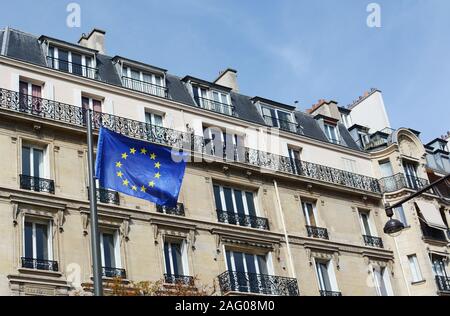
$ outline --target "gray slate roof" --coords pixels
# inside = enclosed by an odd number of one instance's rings
[[[10,57],[45,67],[47,66],[45,54],[37,36],[13,29],[9,29],[9,34],[6,55]],[[264,121],[253,102],[251,97],[231,91],[230,94],[232,103],[235,108],[236,117],[249,122],[265,125]],[[166,84],[168,91],[169,99],[182,103],[188,106],[197,106],[181,78],[167,73],[166,78]],[[120,75],[117,72],[113,61],[114,57],[105,55],[97,54],[97,65],[99,69],[99,80],[112,85],[122,86]],[[295,116],[297,121],[303,129],[304,136],[323,142],[329,142],[318,123],[313,117],[306,113],[295,111]],[[354,142],[346,128],[341,123],[339,126],[340,133],[346,144],[346,146],[352,149],[360,150],[356,143]],[[4,30],[0,30],[0,49],[2,44]]]

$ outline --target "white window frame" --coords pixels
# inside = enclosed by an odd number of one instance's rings
[[[360,210],[358,210],[359,222],[360,222],[361,230],[364,233],[362,234],[368,236],[373,237],[378,237],[378,234],[372,222],[372,218],[371,213],[370,211]],[[365,214],[367,217],[367,221],[369,226],[370,232],[370,234],[367,234],[364,224],[362,216],[362,214]]]
[[[337,127],[336,125],[328,124],[329,123],[324,123],[324,130],[326,135],[328,139],[331,143],[338,144],[340,143],[340,139]],[[332,133],[334,134],[334,138],[332,137]],[[332,132],[333,130],[334,132],[334,133]]]
[[[20,79],[19,82],[19,86],[20,84],[20,82],[26,83],[28,87],[27,88],[27,95],[30,96],[35,97],[33,96],[32,95],[32,86],[39,86],[41,89],[41,98],[43,93],[44,87],[40,84],[36,84],[29,82],[30,81]]]
[[[371,264],[370,269],[371,273],[372,272],[373,283],[375,286],[376,291],[378,296],[382,296],[381,290],[381,286],[377,277],[376,273],[378,273],[383,281],[386,288],[386,292],[387,296],[393,296],[393,292],[389,274],[390,273],[388,267],[372,266]],[[377,268],[380,271],[376,271]]]
[[[153,126],[164,127],[165,123],[164,125],[165,119],[165,115],[160,114],[149,111],[145,111],[145,120],[147,124],[151,124]],[[155,116],[157,116],[161,117],[161,123],[162,125],[160,126],[155,123],[156,121]],[[150,117],[150,121],[148,120]]]
[[[292,167],[295,174],[299,175],[301,171],[302,170],[298,170],[298,166],[295,163],[296,159],[295,154],[297,151],[298,155],[298,159],[301,164],[301,153],[302,153],[301,149],[295,148],[292,147],[288,145],[288,155],[289,157],[294,163]]]
[[[106,267],[109,268],[118,269],[122,269],[121,255],[120,246],[119,231],[117,230],[102,230],[100,234],[100,239],[101,257],[102,267],[105,267],[105,263],[104,246],[103,234],[113,234],[114,250],[114,255],[115,267]]]
[[[344,164],[344,169],[349,172],[354,173],[358,173],[357,162],[356,160],[347,158],[346,157],[342,157],[342,160]]]
[[[361,145],[364,147],[370,142],[369,135],[366,133],[361,131],[357,131],[358,136],[358,140],[361,141]]]
[[[169,249],[168,250],[169,254],[170,268],[170,273],[173,277],[175,275],[174,270],[174,266],[172,252],[172,244],[176,243],[180,244],[181,251],[182,273],[183,276],[188,276],[190,275],[189,271],[188,258],[187,250],[188,248],[187,241],[185,240],[170,240],[170,239],[164,241],[162,251],[164,255],[164,263],[165,273],[167,273],[166,259],[165,256],[165,243],[169,243],[170,245]]]
[[[101,105],[102,109],[102,113],[103,111],[104,105],[104,101],[98,98],[94,98],[89,96],[83,95],[82,94],[82,99],[85,98],[89,100],[89,109],[92,110],[93,110],[94,107],[93,104],[94,99],[95,101],[99,101]]]
[[[76,52],[76,54],[81,55],[81,60],[82,72],[83,70],[82,76],[90,78],[90,77],[87,72],[87,67],[95,69],[95,60],[94,56],[87,56],[81,53]],[[53,48],[53,68],[59,70],[59,48],[55,46],[50,45],[48,49]],[[68,52],[68,72],[72,74],[73,74],[72,59],[72,51],[69,49],[64,49],[63,47],[63,50]],[[90,58],[91,62],[91,65],[87,65],[87,58]]]
[[[40,146],[32,144],[26,143],[22,143],[20,160],[21,158],[21,170],[23,175],[23,160],[22,162],[23,156],[23,147],[26,147],[30,149],[30,176],[32,177],[36,177],[34,174],[34,150],[39,150],[43,152],[43,155],[42,164],[39,168],[42,173],[39,177],[39,178],[43,179],[41,178],[49,179],[48,161],[47,146]]]
[[[409,264],[411,275],[412,283],[415,283],[423,281],[423,277],[418,259],[417,255],[416,254],[412,254],[412,255],[407,256]]]
[[[36,224],[40,224],[47,225],[47,236],[48,258],[43,260],[52,261],[54,257],[53,252],[53,242],[52,225],[52,221],[50,220],[37,219],[30,217],[24,216],[22,223],[23,227],[22,232],[22,236],[23,248],[22,253],[23,257],[27,257],[25,252],[26,250],[25,223],[27,222],[32,223],[32,241],[33,245],[32,246],[33,258],[26,258],[29,259],[37,259],[36,250],[37,252],[36,241]]]
[[[320,225],[318,219],[317,203],[315,202],[306,200],[301,202],[301,206],[303,215],[304,215],[307,226],[312,226],[310,222],[310,219],[307,215],[305,207],[307,203],[308,204],[312,205],[314,219],[316,223],[316,226],[314,227],[320,227]]]
[[[393,209],[395,216],[396,219],[403,223],[406,228],[408,226],[408,222],[405,211],[403,207],[404,206],[400,206]],[[399,211],[397,211],[401,209],[402,215],[404,216],[399,216]]]
[[[329,277],[332,292],[340,292],[337,282],[337,281],[334,269],[334,263],[332,259],[326,261],[322,260],[317,260],[319,259],[314,258],[314,264],[316,272],[316,278],[319,286],[319,290],[321,290],[326,291],[323,287],[324,283],[322,275],[319,275],[317,267],[319,262],[320,263],[325,263],[327,267],[328,279]]]
[[[256,201],[257,201],[256,192],[249,190],[242,189],[229,186],[225,186],[218,184],[214,184],[214,185],[219,187],[220,191],[221,202],[223,210],[221,211],[229,212],[233,212],[238,215],[237,211],[237,207],[235,195],[235,190],[239,190],[243,193],[242,195],[244,207],[244,211],[245,215],[250,216],[248,208],[247,195],[244,193],[249,192],[253,194],[253,203],[255,207],[255,210],[256,216],[260,216]],[[226,210],[226,202],[224,192],[224,188],[226,188],[231,189],[232,195],[232,199],[234,210],[230,210]]]
[[[128,66],[123,66],[122,69],[122,75],[128,78],[135,79],[131,77],[131,71],[135,71],[139,73],[139,81],[146,83],[153,84],[153,85],[165,88],[166,84],[165,75],[158,74],[150,72],[138,70],[138,69]],[[151,77],[151,82],[144,81],[144,75],[152,76]],[[156,77],[159,77],[161,80],[161,84],[156,83]]]
[[[277,126],[273,126],[271,127],[279,128],[281,127],[279,115],[279,112],[286,114],[288,114],[288,122],[294,124],[295,122],[295,120],[292,112],[286,111],[273,107],[269,106],[265,104],[261,104],[260,107],[260,111],[263,117],[266,116],[272,117],[271,115],[267,115],[264,113],[264,109],[266,109],[270,111],[272,110],[274,111],[277,124]]]
[[[347,129],[351,127],[352,123],[351,116],[349,114],[341,113],[341,119],[343,123],[346,127]]]

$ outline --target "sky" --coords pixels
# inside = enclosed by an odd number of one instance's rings
[[[167,69],[171,73],[182,77],[189,75],[212,81],[217,77],[220,71],[229,67],[237,70],[241,93],[251,96],[259,96],[292,105],[298,100],[301,111],[309,108],[320,99],[331,99],[346,107],[371,87],[381,89],[393,128],[408,127],[422,132],[421,138],[425,143],[440,136],[450,129],[450,1],[444,0],[258,0],[82,0],[75,1],[54,0],[16,0],[3,2],[0,14],[0,28],[9,26],[37,35],[46,35],[74,42],[94,27],[106,30],[106,52],[112,56],[119,55]],[[67,4],[77,2],[81,9],[81,26],[67,27]],[[367,6],[374,2],[379,4],[381,27],[369,27]]]

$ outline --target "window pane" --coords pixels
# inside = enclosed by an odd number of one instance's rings
[[[331,283],[329,278],[327,264],[325,263],[320,262],[318,263],[317,264],[317,272],[319,276],[320,284],[320,289],[326,291],[332,291]]]
[[[93,110],[96,112],[101,113],[102,111],[102,102],[97,100],[93,100]]]
[[[242,191],[238,190],[234,190],[235,199],[236,203],[237,213],[240,214],[245,214],[244,206],[243,202]]]
[[[59,65],[59,69],[63,71],[67,71],[69,70],[68,57],[68,52],[60,49],[58,52],[59,52],[59,62],[58,60]]]
[[[25,230],[24,235],[25,233],[25,237],[24,244],[25,242],[24,249],[25,251],[24,256],[31,259],[34,258],[33,251],[33,231],[32,233],[33,228],[33,224],[29,222],[25,222]]]
[[[225,197],[226,211],[231,212],[235,212],[233,204],[232,195],[232,190],[229,188],[223,188],[224,195]]]
[[[36,233],[36,259],[47,260],[48,260],[48,226],[43,224],[35,224]]]
[[[257,217],[254,201],[254,196],[252,192],[245,192],[246,196],[247,204],[249,215]]]
[[[132,70],[131,71],[131,78],[135,79],[136,80],[140,80],[140,73],[138,71]]]
[[[153,75],[144,73],[143,76],[143,81],[148,83],[152,83],[152,76]]]
[[[244,257],[243,253],[237,252],[233,252],[234,258],[235,267],[235,271],[240,272],[245,272],[244,259]]]
[[[363,225],[364,229],[364,233],[368,236],[372,236],[371,233],[369,222],[368,214],[364,213],[359,213],[361,214],[361,218]]]
[[[231,261],[231,252],[228,250],[226,250],[226,255],[227,267],[228,271],[233,271],[233,267]]]
[[[220,194],[220,187],[216,185],[214,185],[214,196],[216,205],[216,209],[222,211],[223,209]]]
[[[38,149],[33,149],[33,176],[36,177],[40,178],[43,177],[43,151]]]
[[[82,108],[85,109],[89,109],[90,105],[89,107],[89,98],[83,97],[82,98]]]
[[[268,271],[267,266],[266,257],[262,255],[258,255],[260,256],[257,256],[258,262],[260,273],[261,274],[268,275]]]
[[[396,215],[396,218],[400,221],[406,226],[407,226],[407,222],[406,217],[404,210],[402,206],[395,208],[394,211]]]
[[[162,127],[163,125],[163,120],[162,116],[154,114],[154,124],[155,126],[159,126]]]
[[[115,263],[114,246],[114,237],[112,234],[108,234],[104,233],[103,236],[103,243],[104,257],[104,261],[105,267],[115,268],[116,267]]]
[[[247,272],[250,273],[256,273],[255,256],[252,254],[245,254],[245,258],[247,267]]]
[[[164,244],[164,255],[165,261],[166,273],[170,275],[172,274],[169,251],[170,244],[166,242]]]
[[[172,259],[174,267],[173,266],[175,276],[183,275],[182,261],[181,244],[177,243],[171,243],[172,255]]]
[[[22,147],[22,174],[26,176],[31,176],[31,169],[30,158],[31,152],[29,147]]]
[[[81,75],[83,74],[82,67],[82,57],[81,55],[72,53],[72,73],[76,74]]]

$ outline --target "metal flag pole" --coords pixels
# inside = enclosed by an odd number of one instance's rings
[[[100,242],[98,226],[97,201],[96,190],[96,183],[94,175],[94,159],[93,138],[92,115],[92,110],[86,108],[87,133],[88,155],[89,183],[90,216],[91,236],[92,261],[93,271],[94,293],[95,296],[103,296],[102,271],[102,267],[100,251]]]

